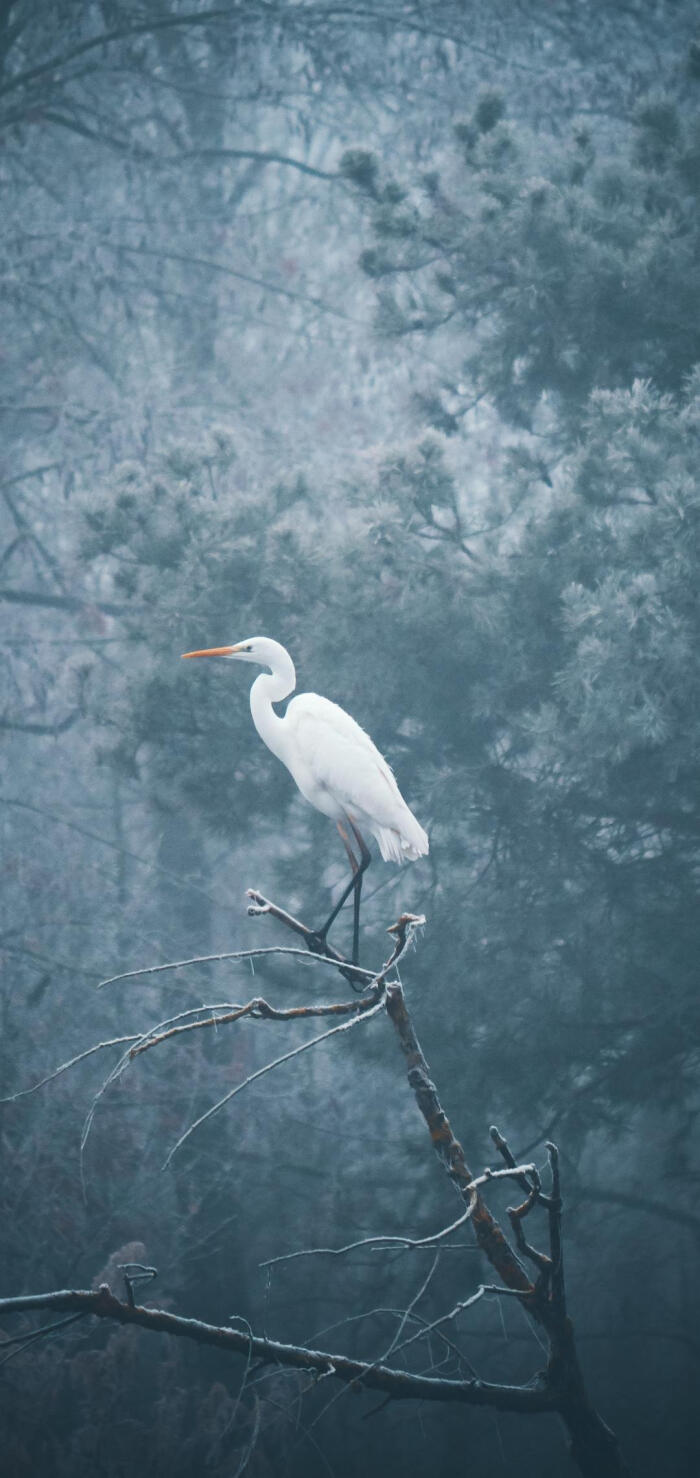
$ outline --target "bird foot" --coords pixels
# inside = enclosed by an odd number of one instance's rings
[[[308,949],[314,953],[326,955],[327,951],[327,940],[326,935],[316,931],[308,931],[305,935],[305,939]]]
[[[246,889],[246,896],[249,901],[247,907],[247,914],[252,917],[267,915],[276,919],[302,938],[307,949],[316,954],[330,959],[340,967],[340,972],[358,992],[366,988],[367,972],[357,973],[353,967],[358,961],[349,962],[327,942],[327,929],[323,931],[312,930],[285,910],[269,900],[256,889]]]

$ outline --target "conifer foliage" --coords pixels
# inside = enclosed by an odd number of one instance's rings
[[[76,1056],[76,1070],[1,1108],[9,1165],[1,1199],[8,1292],[90,1282],[102,1264],[158,1263],[163,1304],[219,1324],[236,1309],[241,1329],[336,1348],[370,1361],[444,1316],[473,1289],[471,1247],[441,1251],[434,1278],[420,1252],[327,1263],[342,1275],[323,1283],[316,1260],[276,1266],[288,1251],[437,1225],[433,1183],[408,1105],[397,1107],[395,1063],[378,1036],[348,1033],[342,1055],[305,1054],[290,1075],[256,1077],[277,1022],[243,1020],[233,1048],[224,1023],[135,1057],[128,1084],[103,1092],[81,1168],[77,1145],[102,1056],[80,1054],[204,1000],[232,1003],[264,990],[280,1008],[296,1002],[285,958],[231,964],[230,953],[261,941],[243,890],[259,888],[308,924],[318,923],[345,874],[343,849],[253,731],[246,668],[180,662],[180,652],[267,633],[291,649],[300,687],[339,701],[374,737],[431,840],[430,857],[402,870],[373,863],[363,897],[362,964],[382,964],[386,924],[405,911],[428,920],[407,984],[416,1032],[475,1167],[493,1153],[482,1126],[500,1123],[519,1160],[541,1164],[547,1140],[562,1145],[568,1287],[588,1386],[641,1474],[695,1472],[700,1445],[687,1363],[698,1358],[690,1256],[696,1241],[700,691],[700,44],[688,0],[399,5],[110,3],[0,4],[2,271],[0,565],[7,685],[1,719],[5,908],[0,1093],[24,1089]],[[250,1346],[243,1392],[210,1350],[145,1355],[137,1330],[98,1335],[78,1323],[49,1342],[8,1347],[4,1406],[17,1473],[122,1472],[134,1459],[179,1473],[251,1474],[361,1471],[370,1431],[378,1472],[460,1471],[464,1413],[366,1424],[345,1399],[305,1431],[298,1415],[303,1392],[326,1413],[326,1375],[268,1373],[263,1402]],[[460,1338],[485,1379],[529,1381],[541,1355],[515,1301],[480,1302]],[[512,1418],[498,1431],[474,1409],[468,1431],[475,1475],[517,1464],[524,1478],[560,1473],[562,1442]],[[161,1176],[164,1152],[219,1098],[228,1108],[207,1121]],[[196,956],[193,972],[128,974]],[[228,1104],[231,1085],[250,1078],[253,1091]],[[341,913],[332,940],[343,950],[350,928]]]

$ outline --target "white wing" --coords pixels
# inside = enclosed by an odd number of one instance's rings
[[[301,694],[288,704],[285,719],[291,740],[289,766],[301,791],[317,808],[339,819],[345,814],[375,835],[385,860],[401,861],[427,854],[429,840],[401,795],[392,770],[369,736],[354,719],[336,704],[316,694]]]

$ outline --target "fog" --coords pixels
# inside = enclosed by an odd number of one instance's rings
[[[440,1474],[696,1474],[698,1467],[696,1256],[700,665],[700,371],[700,38],[689,2],[330,4],[326,2],[0,4],[0,486],[2,949],[0,1080],[3,1155],[0,1421],[5,1470],[11,1478],[207,1474],[214,1478]],[[299,687],[338,702],[373,738],[430,841],[430,854],[398,867],[374,855],[363,883],[359,956],[370,994],[351,989],[352,897],[328,934],[346,972],[319,960],[317,932],[351,876],[341,839],[255,732],[247,694],[257,669],[234,661],[180,662],[182,652],[271,636],[291,652]],[[239,1334],[237,1348],[130,1324],[132,1303]],[[513,1250],[505,1253],[469,1192],[469,1177],[510,1166],[493,1124],[527,1172],[480,1187]],[[108,1284],[114,1305],[41,1302],[41,1294],[94,1292]],[[399,936],[385,932],[405,913],[425,922]],[[559,1166],[564,1215],[547,1202]],[[158,1272],[130,1288],[127,1264]],[[269,899],[307,932],[263,910]]]

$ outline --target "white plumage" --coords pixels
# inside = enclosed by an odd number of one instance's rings
[[[400,863],[428,853],[428,838],[402,797],[391,768],[362,727],[336,703],[310,692],[296,697],[289,703],[284,720],[290,736],[290,750],[285,760],[301,792],[312,805],[335,820],[351,819],[360,831],[369,831],[376,837],[383,860]]]
[[[355,956],[357,952],[357,924],[361,878],[370,858],[362,838],[362,830],[374,834],[383,860],[401,863],[428,854],[428,837],[402,797],[391,769],[368,735],[353,718],[332,701],[312,693],[294,696],[282,717],[272,707],[295,691],[296,677],[293,661],[284,647],[267,637],[253,637],[237,644],[185,653],[185,657],[217,656],[251,662],[270,669],[257,678],[250,691],[251,712],[260,737],[288,768],[302,794],[311,804],[337,822],[353,868],[353,880],[340,903],[355,889]],[[362,852],[359,863],[353,854],[344,824],[349,822]],[[323,938],[338,908],[319,935]]]

